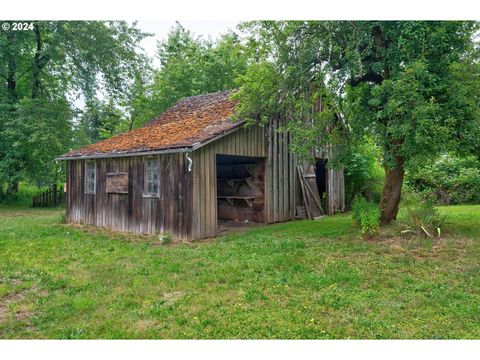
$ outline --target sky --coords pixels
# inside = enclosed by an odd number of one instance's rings
[[[171,20],[159,20],[157,21],[147,20],[138,21],[137,26],[139,28],[144,32],[156,34],[152,37],[149,37],[143,40],[140,45],[149,57],[153,59],[153,64],[157,69],[159,65],[159,61],[156,57],[157,45],[157,41],[166,39],[169,31],[175,24],[175,21]],[[180,24],[186,29],[198,36],[201,36],[206,39],[210,37],[213,40],[217,39],[221,34],[225,33],[229,30],[235,30],[236,26],[240,21],[232,20],[179,20]]]

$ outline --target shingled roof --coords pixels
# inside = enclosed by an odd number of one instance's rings
[[[182,99],[143,127],[120,134],[107,139],[64,154],[59,159],[120,156],[128,154],[169,151],[173,152],[194,150],[206,142],[217,137],[221,136],[242,125],[242,121],[232,121],[230,117],[234,114],[235,102],[229,99],[231,91],[224,91],[204,95],[194,96]]]

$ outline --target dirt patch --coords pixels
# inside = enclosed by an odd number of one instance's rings
[[[65,226],[65,228],[70,229],[78,230],[93,236],[105,236],[113,240],[124,241],[130,243],[144,243],[156,247],[172,247],[180,245],[195,245],[204,242],[210,242],[219,238],[216,237],[191,241],[173,238],[171,242],[165,244],[160,241],[162,234],[142,234],[130,232],[124,232],[107,228],[92,225],[69,222],[63,226]]]
[[[172,305],[176,302],[183,297],[184,293],[181,291],[173,291],[175,292],[164,293],[163,299],[162,300],[164,301],[164,305],[168,305],[166,306]]]
[[[68,222],[64,227],[82,231],[83,233],[87,233],[96,236],[105,236],[111,239],[120,240],[128,242],[137,242],[144,243],[159,244],[158,235],[141,234],[125,232],[117,231],[112,229],[86,224]]]
[[[40,291],[36,285],[28,289],[21,289],[20,291],[12,292],[0,298],[0,324],[6,322],[12,318],[17,321],[26,321],[34,315],[33,304],[25,301],[31,294],[35,294],[35,298],[47,296],[47,291]],[[20,279],[11,279],[11,284],[16,286],[22,283]]]
[[[25,298],[26,294],[24,293],[27,291],[21,291],[21,292],[9,294],[1,298],[0,305],[0,323],[4,322],[9,318],[10,310],[10,305],[15,304],[22,302]],[[13,313],[13,314],[16,319],[18,315],[19,320],[27,318],[30,314],[26,311],[22,311],[21,307]]]
[[[135,330],[138,332],[144,332],[151,328],[156,326],[158,323],[157,321],[153,320],[139,320],[141,321],[137,321],[134,325]]]

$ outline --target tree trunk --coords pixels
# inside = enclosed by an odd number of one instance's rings
[[[7,33],[8,47],[7,56],[8,60],[7,77],[7,91],[10,102],[15,102],[17,98],[16,89],[16,61],[15,54],[13,48],[15,45],[15,35],[13,30],[9,30]]]
[[[385,181],[380,203],[381,217],[381,221],[382,225],[389,224],[392,220],[396,219],[398,211],[404,177],[404,160],[398,156],[395,156],[396,167],[392,169],[385,167]]]

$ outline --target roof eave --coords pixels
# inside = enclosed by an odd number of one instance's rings
[[[173,148],[160,150],[144,151],[131,152],[105,153],[91,154],[87,155],[69,156],[61,156],[54,159],[58,161],[65,160],[71,160],[90,159],[113,158],[122,157],[145,156],[162,154],[179,153],[192,151],[194,147],[183,147],[181,148]]]

